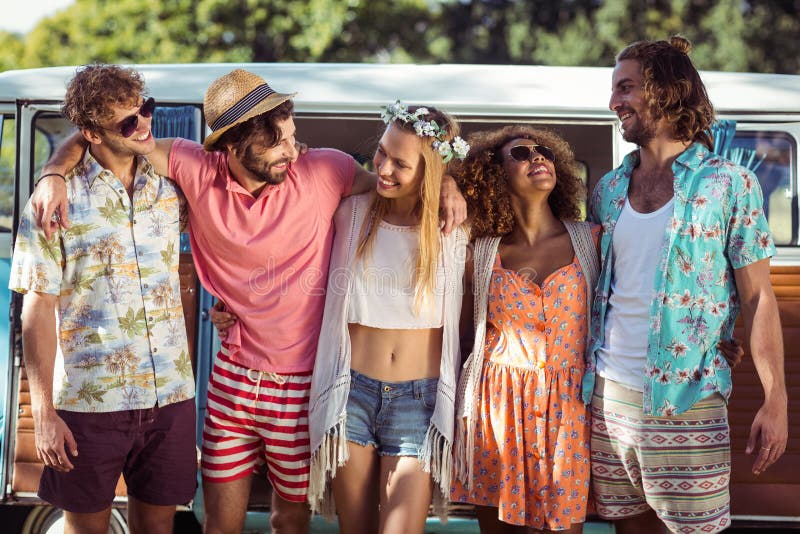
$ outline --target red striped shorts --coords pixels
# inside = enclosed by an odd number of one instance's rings
[[[219,352],[211,373],[208,390],[207,413],[204,425],[201,468],[204,481],[218,483],[232,481],[249,475],[265,462],[269,479],[275,492],[286,501],[306,502],[310,461],[310,449],[308,429],[308,406],[312,372],[288,375],[250,370],[235,363]]]

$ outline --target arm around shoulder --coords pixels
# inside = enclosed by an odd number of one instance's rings
[[[165,138],[163,139],[156,139],[155,148],[147,157],[153,167],[154,172],[161,176],[170,176],[170,168],[169,164],[171,152],[175,138]]]

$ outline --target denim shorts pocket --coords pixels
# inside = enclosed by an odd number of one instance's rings
[[[438,380],[436,381],[431,380],[429,384],[425,384],[420,390],[417,397],[426,408],[431,410],[435,408],[438,386]]]

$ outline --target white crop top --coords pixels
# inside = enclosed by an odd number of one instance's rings
[[[377,226],[372,250],[364,263],[364,257],[355,261],[348,310],[348,323],[356,323],[369,327],[385,329],[416,329],[439,328],[443,326],[443,312],[445,279],[441,255],[438,262],[434,292],[423,301],[419,315],[415,315],[415,279],[413,272],[415,268],[419,242],[418,226],[396,226],[381,220]]]

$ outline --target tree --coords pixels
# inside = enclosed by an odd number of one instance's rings
[[[15,34],[3,31],[0,31],[0,72],[11,69],[17,68],[17,64],[24,51],[24,43],[22,38]]]
[[[363,61],[575,65],[600,66],[613,64],[614,55],[628,43],[642,39],[661,39],[680,32],[694,43],[693,60],[701,69],[800,73],[800,58],[795,49],[800,31],[800,0],[537,0],[397,0],[390,2],[363,0],[76,0],[72,6],[41,22],[25,39],[0,32],[0,69],[98,62],[140,63],[193,62]]]
[[[308,0],[304,2],[290,2],[274,0],[77,0],[75,4],[40,23],[28,36],[22,63],[26,67],[97,62],[143,63],[190,62],[252,62],[342,60],[357,61],[390,57],[408,60],[425,53],[424,41],[417,39],[414,24],[425,24],[430,12],[425,0],[403,0],[387,3],[364,0]]]

